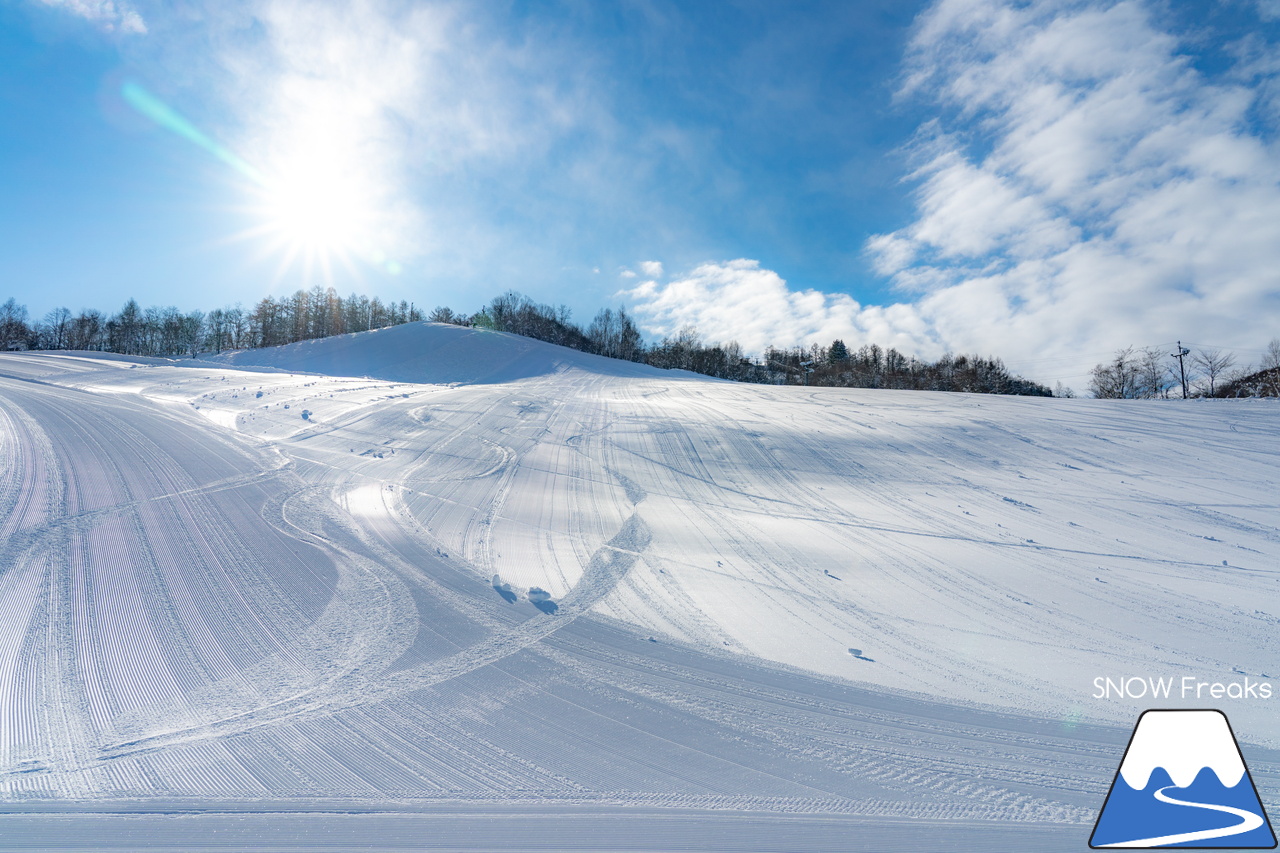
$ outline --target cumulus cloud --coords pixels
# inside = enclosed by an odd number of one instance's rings
[[[1190,61],[1183,46],[1142,0],[1116,2],[940,0],[918,18],[907,54],[901,98],[932,106],[936,116],[923,124],[908,147],[916,212],[909,225],[869,239],[864,248],[873,267],[908,298],[889,308],[860,305],[848,297],[787,289],[780,277],[747,261],[705,266],[665,287],[631,290],[638,312],[662,332],[688,321],[712,337],[737,338],[748,347],[844,337],[849,342],[872,340],[931,356],[942,350],[993,352],[1037,378],[1083,381],[1088,369],[1102,354],[1123,346],[1189,339],[1256,349],[1276,333],[1273,320],[1280,312],[1280,245],[1273,228],[1280,219],[1280,160],[1272,132],[1257,117],[1278,72],[1261,45],[1245,46],[1240,67],[1209,78]]]
[[[141,15],[126,2],[111,0],[39,0],[43,5],[60,9],[84,19],[96,25],[105,31],[132,34],[145,34],[148,28]]]
[[[660,278],[663,274],[663,263],[656,261],[643,261],[638,265],[641,273],[645,276],[652,279]]]
[[[909,50],[904,95],[935,103],[947,117],[923,128],[916,146],[917,215],[911,225],[869,240],[866,248],[878,270],[904,289],[923,292],[917,306],[939,338],[955,349],[985,344],[1015,359],[1186,337],[1259,347],[1280,304],[1274,269],[1280,264],[1280,246],[1264,225],[1280,218],[1280,175],[1274,141],[1249,119],[1261,90],[1228,75],[1213,81],[1195,69],[1175,35],[1162,31],[1150,5],[1136,0],[1111,3],[1070,2],[996,3],[941,0],[920,18]]]
[[[757,260],[740,259],[721,263],[707,263],[663,285],[651,280],[619,293],[634,303],[636,314],[647,331],[658,336],[673,334],[685,326],[694,326],[706,340],[722,342],[737,341],[749,352],[760,353],[769,345],[788,346],[802,341],[871,340],[919,351],[918,344],[927,339],[928,331],[911,306],[874,307],[864,306],[845,294],[827,294],[814,290],[794,290],[774,271],[761,268]]]

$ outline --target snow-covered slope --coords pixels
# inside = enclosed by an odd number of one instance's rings
[[[608,803],[614,808],[727,808],[874,817],[890,838],[890,819],[954,821],[906,847],[994,849],[991,820],[1027,823],[1007,848],[1080,849],[1144,699],[1095,698],[1095,677],[1193,676],[1200,681],[1274,680],[1280,615],[1277,412],[1270,402],[1126,403],[734,385],[627,365],[500,334],[468,336],[469,356],[452,361],[441,339],[468,331],[425,324],[223,358],[254,373],[206,362],[141,365],[44,354],[0,355],[0,561],[0,788],[11,798],[327,798]],[[1268,702],[1239,700],[1228,709],[1242,742],[1280,743]],[[1265,799],[1274,752],[1249,759]],[[840,849],[837,829],[787,849]]]
[[[336,336],[271,348],[229,352],[208,358],[210,362],[237,368],[261,368],[420,383],[498,383],[551,374],[573,366],[610,376],[652,376],[659,372],[650,367],[591,355],[502,332],[426,322],[399,325],[364,333]]]

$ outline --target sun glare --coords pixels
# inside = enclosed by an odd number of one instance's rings
[[[164,128],[193,143],[232,168],[254,188],[255,198],[250,211],[257,224],[229,239],[253,239],[262,241],[262,253],[279,257],[278,278],[300,261],[305,275],[318,272],[331,281],[335,261],[355,271],[357,259],[394,275],[401,271],[400,264],[378,248],[379,197],[375,189],[379,184],[351,131],[350,114],[329,104],[292,123],[279,149],[290,153],[279,158],[279,169],[261,169],[199,129],[193,123],[140,84],[127,80],[119,90],[123,101]]]
[[[318,274],[331,282],[335,265],[357,272],[361,262],[394,274],[399,273],[399,265],[377,248],[377,207],[372,194],[353,170],[342,168],[339,161],[322,158],[299,158],[287,168],[265,178],[259,190],[259,199],[253,212],[260,224],[247,235],[262,239],[264,254],[277,258],[279,276],[300,265],[305,275]]]
[[[267,190],[264,213],[269,227],[291,248],[301,252],[317,254],[345,254],[353,250],[358,240],[357,232],[361,226],[360,200],[351,187],[342,187],[342,182],[325,175],[313,173],[309,175],[299,175],[283,181]]]

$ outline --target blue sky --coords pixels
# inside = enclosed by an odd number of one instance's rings
[[[1084,371],[1117,347],[1186,341],[1235,349],[1248,362],[1280,331],[1280,151],[1280,3],[1270,0],[1080,2],[971,0],[834,2],[301,3],[294,0],[158,3],[135,0],[0,0],[0,230],[0,298],[13,295],[37,317],[57,306],[115,309],[127,299],[202,310],[319,284],[469,312],[508,287],[571,309],[582,323],[603,305],[628,305],[655,336],[692,323],[709,339],[737,339],[750,350],[805,341],[877,342],[932,357],[947,349],[997,354],[1035,379],[1083,384]]]

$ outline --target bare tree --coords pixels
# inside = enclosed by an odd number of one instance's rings
[[[1208,383],[1208,395],[1213,396],[1216,389],[1217,380],[1225,375],[1230,368],[1235,365],[1235,359],[1233,355],[1214,348],[1205,348],[1198,351],[1192,358],[1193,363],[1202,373],[1204,378]]]
[[[1090,391],[1096,398],[1127,399],[1139,397],[1140,375],[1140,363],[1131,346],[1118,351],[1110,362],[1097,365],[1091,370]]]
[[[1268,345],[1260,365],[1260,370],[1271,370],[1280,369],[1280,338],[1273,338]]]
[[[31,336],[31,331],[27,324],[28,312],[25,305],[18,304],[14,298],[9,298],[0,308],[0,350],[22,347],[26,347]]]
[[[104,338],[106,330],[106,321],[102,313],[96,309],[83,309],[79,315],[72,319],[69,330],[67,348],[73,350],[101,350],[106,342]]]
[[[1169,390],[1174,386],[1174,377],[1170,367],[1166,362],[1166,355],[1161,348],[1147,347],[1138,352],[1138,396],[1145,398],[1167,398]]]
[[[592,352],[610,357],[633,361],[641,359],[643,353],[642,339],[639,331],[624,309],[614,310],[606,307],[599,312],[585,331]]]
[[[429,314],[427,319],[431,322],[442,323],[456,323],[457,317],[452,309],[446,306],[438,306]]]
[[[248,346],[250,318],[238,302],[234,307],[223,310],[229,339],[228,343],[231,348],[238,349],[246,348]]]
[[[205,319],[208,340],[206,345],[215,353],[221,353],[228,341],[229,337],[227,317],[224,309],[214,309],[208,313]]]
[[[59,350],[66,348],[72,316],[70,310],[64,307],[59,307],[48,312],[38,328],[38,340],[40,348]]]

